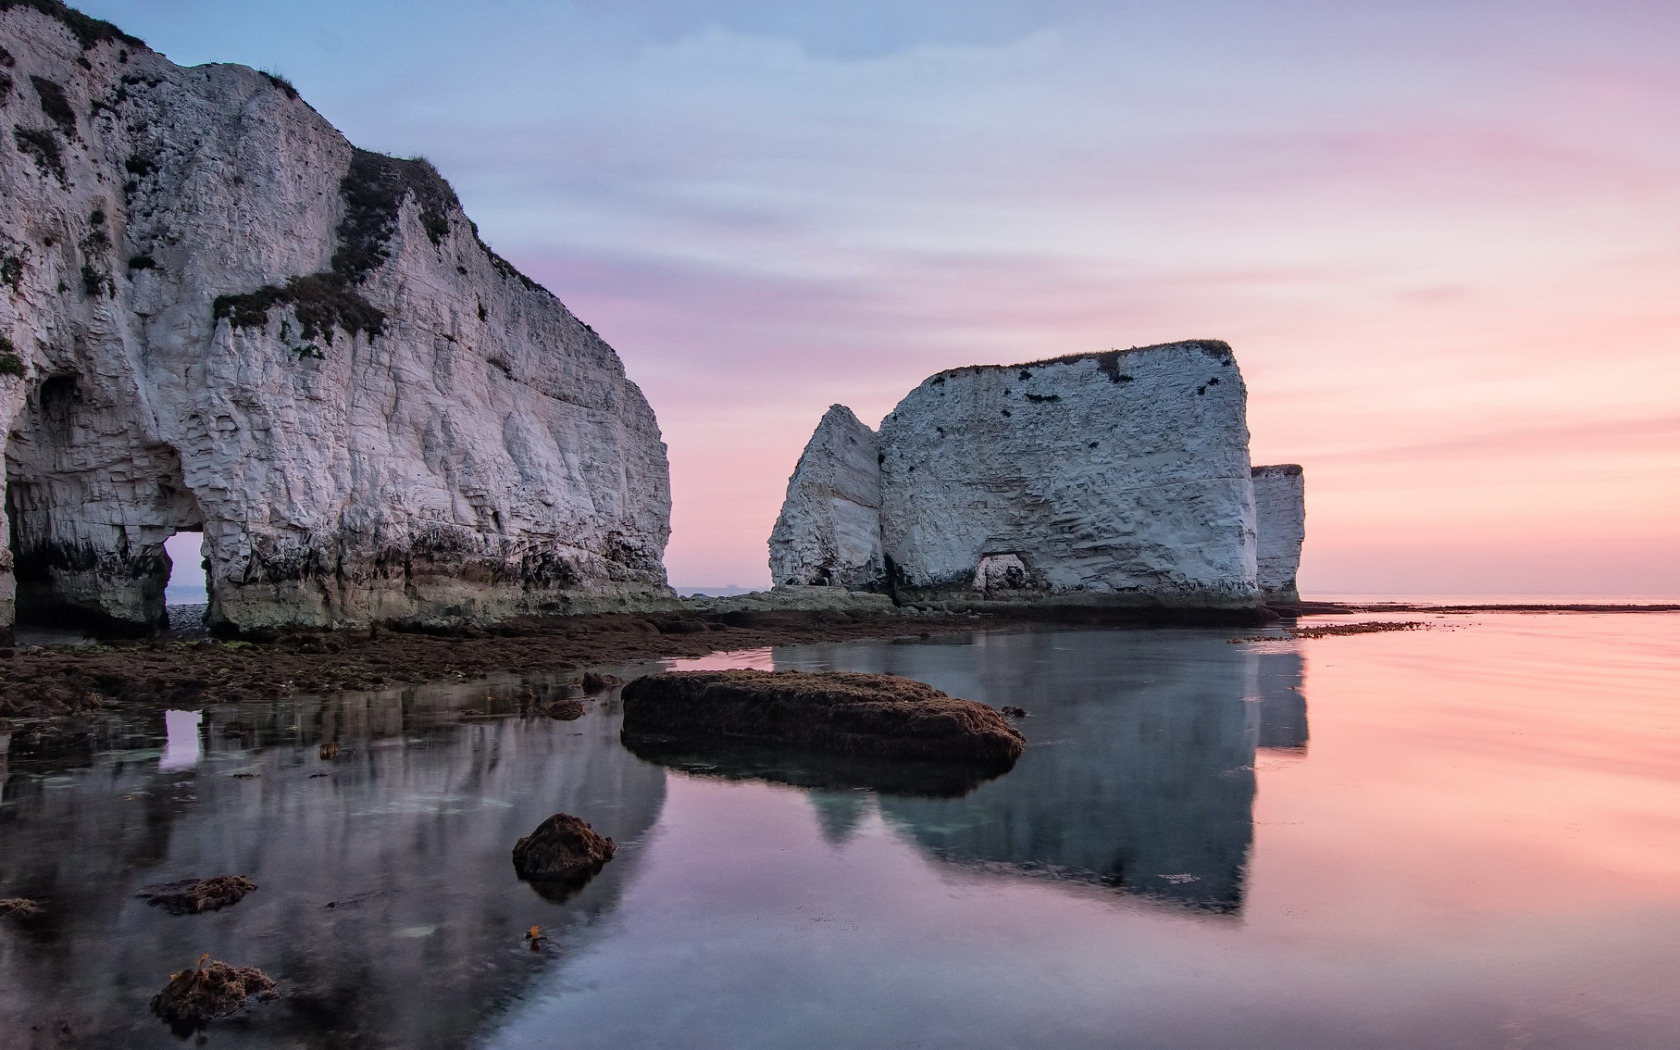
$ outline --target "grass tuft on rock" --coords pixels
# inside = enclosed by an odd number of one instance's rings
[[[122,31],[112,23],[91,17],[57,0],[0,0],[0,13],[16,8],[34,10],[62,23],[77,39],[84,51],[108,41],[120,42],[136,48],[146,48],[145,43],[140,39]]]

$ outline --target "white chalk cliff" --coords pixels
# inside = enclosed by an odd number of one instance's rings
[[[1297,464],[1254,466],[1252,473],[1258,537],[1257,564],[1257,582],[1265,598],[1270,601],[1299,602],[1297,575],[1305,533],[1304,479],[1302,468]]]
[[[668,596],[662,561],[669,516],[668,462],[652,411],[612,349],[560,302],[487,248],[431,165],[357,150],[283,81],[233,64],[182,68],[111,27],[44,0],[0,10],[0,388],[11,542],[0,567],[1,621],[11,623],[14,564],[19,612],[144,629],[160,621],[168,564],[162,541],[179,530],[203,529],[213,623],[235,629],[466,618],[621,607]]]
[[[876,435],[845,406],[834,404],[822,418],[789,481],[786,499],[771,536],[771,575],[777,586],[833,586],[865,591],[877,589],[885,582],[880,533],[881,486]]]
[[[1254,483],[1249,457],[1245,384],[1228,345],[1202,339],[1017,365],[964,367],[931,376],[901,401],[874,436],[839,405],[829,410],[789,482],[788,500],[769,544],[776,583],[887,590],[901,601],[1014,601],[1127,608],[1245,611],[1261,604]],[[868,499],[854,498],[878,489],[879,570],[873,562]],[[846,507],[848,544],[839,544],[836,505]],[[875,453],[838,455],[836,437],[843,432],[847,448]]]

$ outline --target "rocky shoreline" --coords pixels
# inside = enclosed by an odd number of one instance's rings
[[[687,600],[679,610],[644,613],[519,618],[489,627],[465,627],[421,633],[379,628],[330,632],[298,631],[262,640],[147,640],[80,645],[22,646],[0,649],[0,733],[12,734],[14,756],[33,742],[75,738],[95,717],[117,705],[158,708],[269,700],[290,695],[486,679],[494,675],[579,672],[591,667],[780,645],[896,637],[923,638],[982,630],[1029,629],[1055,624],[1138,625],[1137,621],[1095,620],[1090,610],[1023,607],[968,611],[900,609],[881,601],[821,609],[780,609],[749,596],[738,599]],[[1675,613],[1680,605],[1544,604],[1443,605],[1304,602],[1274,608],[1283,619],[1374,613]]]

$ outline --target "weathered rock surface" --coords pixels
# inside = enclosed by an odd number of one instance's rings
[[[178,881],[151,889],[140,895],[151,905],[160,907],[174,915],[198,914],[231,906],[259,888],[255,881],[246,876],[218,876],[207,879]]]
[[[449,187],[424,160],[402,161],[355,149],[283,81],[234,65],[181,68],[113,29],[42,3],[0,9],[0,392],[17,594],[24,614],[152,630],[164,624],[165,538],[180,530],[203,529],[212,625],[235,628],[497,618],[511,613],[603,610],[667,598],[662,562],[670,506],[666,456],[652,412],[612,349],[555,298],[486,248]],[[0,624],[13,621],[10,552],[0,554]]]
[[[564,883],[573,890],[597,873],[615,854],[614,840],[595,833],[591,825],[570,814],[558,813],[545,820],[528,836],[520,838],[513,849],[513,862],[519,878],[535,882]]]
[[[1266,600],[1292,602],[1299,601],[1297,576],[1304,538],[1305,511],[1303,470],[1299,465],[1269,465],[1253,467],[1252,476],[1258,539],[1257,562],[1257,582]]]
[[[834,754],[963,764],[1002,772],[1012,767],[1024,748],[1023,737],[992,707],[949,696],[925,684],[897,676],[836,672],[731,670],[662,673],[638,678],[624,687],[623,735],[628,745],[640,738],[661,737],[684,741],[750,742]]]
[[[880,589],[885,583],[880,524],[881,476],[876,435],[845,406],[833,405],[823,417],[805,449],[789,481],[786,498],[770,540],[772,581],[778,586],[834,586],[863,591]]]
[[[278,997],[274,981],[256,967],[235,967],[220,961],[211,961],[206,966],[201,959],[201,966],[174,974],[167,986],[151,999],[151,1009],[181,1034],[188,1033],[214,1019],[237,1013],[252,999],[269,1000]]]
[[[881,424],[882,538],[896,593],[913,598],[1055,598],[1188,607],[1245,607],[1259,604],[1244,385],[1229,346],[1220,342],[1194,341],[1014,366],[980,366],[939,373],[912,391]]]
[[[1198,340],[1006,366],[976,366],[937,373],[908,394],[874,434],[842,406],[832,406],[801,456],[769,546],[776,584],[886,591],[898,602],[1000,602],[1245,614],[1262,604],[1254,485],[1271,482],[1250,472],[1245,386],[1228,344]],[[1274,596],[1294,587],[1290,545],[1298,562],[1300,531],[1279,518]]]

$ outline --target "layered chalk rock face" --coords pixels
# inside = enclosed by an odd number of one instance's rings
[[[914,599],[985,598],[1193,608],[1249,608],[1259,604],[1244,385],[1231,350],[1222,342],[1194,341],[1019,365],[963,368],[934,375],[909,394],[883,422],[880,434],[882,548],[896,594]]]
[[[777,586],[833,586],[866,591],[880,589],[885,581],[880,532],[881,481],[877,435],[844,406],[835,404],[827,411],[807,445],[789,481],[786,498],[770,539],[772,580]]]
[[[1300,465],[1258,465],[1251,470],[1258,534],[1257,581],[1266,600],[1299,602],[1297,575],[1304,538],[1304,476]]]
[[[169,565],[162,541],[183,528],[204,530],[212,622],[241,629],[595,610],[667,597],[662,561],[669,516],[668,465],[653,413],[611,348],[551,295],[489,250],[431,165],[356,150],[284,82],[236,65],[181,68],[108,26],[44,4],[0,10],[0,417],[6,422],[7,516],[12,535],[1,579],[10,624],[13,551],[19,613],[143,629],[161,622]]]

